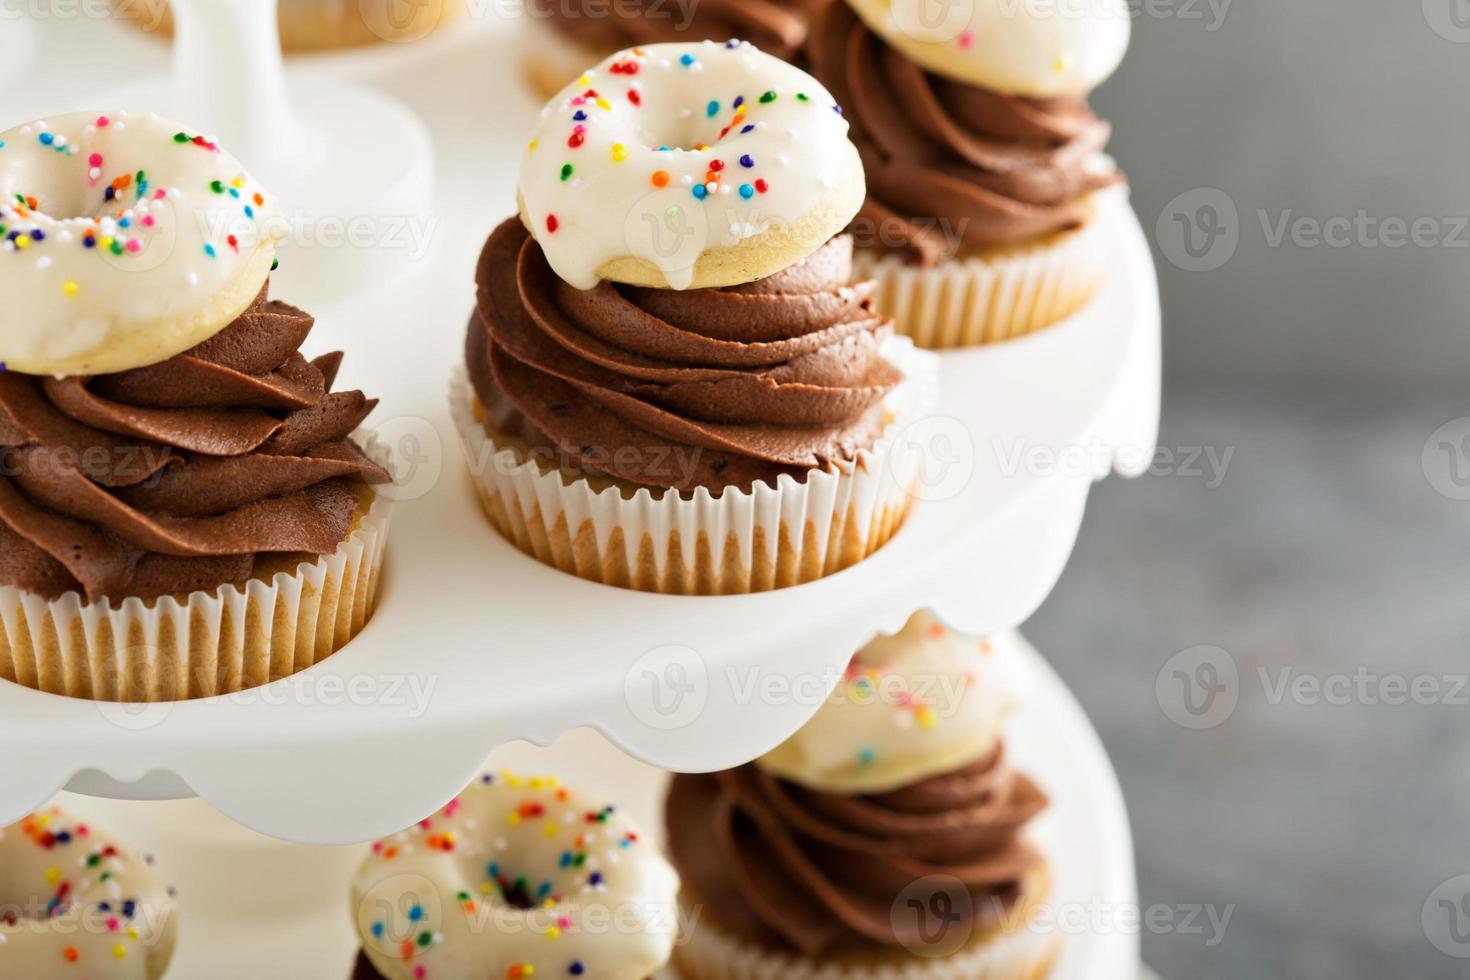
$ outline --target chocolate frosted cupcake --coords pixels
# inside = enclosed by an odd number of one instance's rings
[[[760,281],[725,289],[677,291],[601,284],[583,292],[558,279],[519,220],[510,218],[490,236],[479,264],[480,299],[466,335],[466,359],[474,399],[455,397],[470,459],[480,472],[481,498],[494,525],[523,550],[581,577],[649,591],[704,594],[758,591],[811,579],[864,558],[896,529],[908,506],[907,483],[892,478],[872,450],[896,417],[902,373],[879,352],[892,326],[872,309],[872,283],[850,286],[851,241],[838,237],[798,265]],[[819,509],[808,515],[804,538],[786,522],[782,496],[802,497]],[[873,471],[855,479],[852,463],[861,457]]]
[[[989,2],[975,5],[972,17],[921,29],[906,0],[823,0],[806,48],[810,69],[845,106],[867,172],[868,198],[852,229],[859,242],[858,269],[879,282],[878,304],[922,347],[941,348],[992,342],[1031,332],[1070,316],[1095,293],[1106,262],[1098,217],[1105,193],[1123,180],[1104,151],[1111,129],[1088,108],[1085,94],[1112,72],[1126,47],[1129,25],[1126,10],[1108,15],[1105,4],[1073,17],[1024,9],[1007,13]]]
[[[1015,699],[1006,665],[985,642],[953,634],[922,612],[897,636],[878,640],[856,656],[844,680],[812,722],[778,750],[746,767],[709,775],[675,777],[667,804],[669,844],[684,885],[686,920],[697,923],[675,952],[685,980],[760,980],[765,977],[1029,979],[1046,973],[1056,945],[1032,920],[1049,895],[1046,859],[1025,839],[1024,828],[1047,804],[1042,790],[1007,765],[998,729]]]
[[[451,402],[481,499],[495,527],[524,551],[561,569],[603,583],[665,593],[726,594],[760,591],[812,580],[859,562],[889,539],[906,515],[917,476],[917,446],[901,438],[932,385],[932,360],[891,337],[891,323],[873,306],[871,283],[852,281],[852,242],[840,233],[862,200],[861,170],[841,117],[810,77],[747,46],[704,43],[624,52],[548,108],[521,168],[522,217],[504,222],[489,238],[478,264],[478,301],[465,342],[468,383],[456,383]],[[707,113],[710,145],[699,132],[681,134],[696,147],[634,146],[623,125],[653,126],[636,138],[658,141],[658,126],[685,127],[675,108],[690,97],[690,77],[723,93],[734,118]],[[659,247],[670,220],[705,230],[683,251]]]
[[[745,39],[760,49],[794,64],[800,64],[811,15],[821,0],[702,0],[688,5],[666,0],[633,0],[609,5],[601,0],[532,0],[527,9],[532,33],[522,53],[522,67],[530,86],[542,98],[548,98],[578,76],[584,67],[618,51],[658,43],[735,38]]]
[[[7,324],[0,341],[0,431],[0,678],[52,693],[105,700],[170,700],[231,692],[289,675],[333,653],[359,631],[373,610],[388,524],[388,500],[374,488],[391,477],[351,436],[377,403],[357,391],[332,391],[341,354],[307,358],[300,351],[315,321],[300,309],[267,298],[273,243],[230,221],[255,222],[268,199],[214,143],[157,118],[85,115],[0,135],[52,166],[56,146],[78,146],[95,171],[119,160],[131,173],[100,191],[104,217],[53,217],[34,198],[0,216],[28,245],[0,254],[0,287],[32,304],[24,321]],[[189,212],[179,190],[146,187],[149,172],[183,187],[218,188]],[[54,174],[48,187],[64,208],[67,167]],[[84,170],[75,176],[84,184],[100,182]]]

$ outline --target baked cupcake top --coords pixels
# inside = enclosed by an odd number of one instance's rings
[[[679,291],[602,283],[581,291],[558,279],[520,222],[511,218],[493,232],[479,260],[479,303],[467,330],[466,355],[470,378],[496,432],[521,440],[540,461],[582,474],[607,475],[639,485],[685,490],[751,486],[851,460],[877,437],[887,421],[882,399],[902,380],[897,369],[878,353],[892,326],[872,308],[870,283],[850,284],[852,243],[839,237],[796,265],[767,279],[731,288]]]
[[[860,653],[847,677],[815,719],[783,747],[753,764],[717,774],[675,777],[666,809],[670,847],[691,902],[705,904],[713,924],[768,949],[824,957],[875,949],[922,950],[928,945],[914,916],[894,916],[893,910],[905,897],[926,901],[925,890],[962,889],[974,930],[998,926],[1030,890],[1042,888],[1043,857],[1021,836],[1024,825],[1047,805],[1041,789],[1007,765],[998,728],[1013,703],[1014,685],[995,662],[999,655],[977,638],[959,637],[922,612],[898,636],[878,641]]]
[[[606,54],[623,48],[703,38],[742,38],[786,61],[796,62],[807,34],[809,15],[815,0],[705,0],[682,8],[675,3],[656,0],[637,0],[609,5],[595,0],[532,0],[531,15],[550,24],[554,30],[595,53]]]
[[[861,247],[898,254],[911,262],[927,265],[990,248],[1019,245],[1080,226],[1095,213],[1091,195],[1122,180],[1111,160],[1102,154],[1111,130],[1086,104],[1085,93],[1043,98],[1008,94],[932,71],[875,31],[843,0],[825,0],[807,44],[810,69],[844,106],[866,172],[868,196],[853,230]]]

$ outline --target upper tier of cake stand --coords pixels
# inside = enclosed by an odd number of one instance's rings
[[[378,435],[418,465],[397,506],[382,603],[372,622],[343,652],[294,677],[239,695],[169,705],[117,706],[59,698],[0,683],[0,740],[10,747],[0,785],[0,822],[16,818],[68,783],[88,793],[147,798],[198,793],[245,825],[286,838],[323,842],[367,839],[410,823],[454,795],[494,746],[518,738],[545,744],[571,728],[594,726],[632,755],[666,769],[697,771],[743,763],[779,743],[815,712],[854,651],[878,632],[897,630],[915,609],[929,606],[955,627],[975,634],[1007,630],[1023,622],[1053,588],[1075,541],[1089,487],[1111,469],[1140,473],[1151,460],[1159,410],[1159,309],[1150,252],[1134,215],[1121,202],[1105,216],[1117,270],[1093,304],[1069,321],[1018,341],[940,356],[941,403],[927,439],[936,459],[910,518],[889,544],[853,569],[799,587],[748,596],[703,598],[641,594],[581,581],[524,556],[489,528],[468,485],[446,406],[446,384],[471,291],[446,282],[402,298],[404,313],[386,305],[374,313],[395,342],[372,344],[367,327],[354,340],[341,325],[367,322],[333,314],[337,340],[349,341],[351,382],[383,398]],[[453,248],[473,255],[473,228]]]

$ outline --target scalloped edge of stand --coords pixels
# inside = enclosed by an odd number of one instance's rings
[[[374,389],[423,423],[422,437],[436,439],[439,469],[422,499],[399,501],[381,608],[348,648],[305,672],[244,694],[168,705],[120,706],[59,698],[0,683],[0,738],[23,748],[0,794],[0,819],[22,814],[85,770],[93,787],[143,796],[163,795],[155,773],[168,773],[249,827],[309,843],[364,839],[411,823],[458,792],[493,746],[519,738],[546,745],[570,728],[595,727],[633,756],[664,769],[695,771],[728,767],[762,754],[800,727],[820,705],[852,653],[878,632],[893,632],[918,608],[928,607],[967,633],[997,633],[1022,623],[1051,591],[1075,542],[1089,488],[1112,464],[1039,472],[1001,471],[1001,452],[978,444],[974,422],[995,423],[985,433],[1054,448],[1156,427],[1158,377],[1139,385],[1134,364],[1158,352],[1157,294],[1137,297],[1140,282],[1152,287],[1151,261],[1136,218],[1122,211],[1116,226],[1129,267],[1082,316],[1022,340],[942,358],[942,372],[964,380],[942,394],[940,410],[973,442],[969,479],[943,499],[923,501],[890,543],[856,567],[805,585],[756,595],[706,598],[637,594],[579,580],[524,556],[487,526],[468,485],[444,403],[444,375],[423,364],[405,372],[390,350],[369,351],[369,366],[403,381]],[[655,701],[687,685],[693,672],[694,716],[671,726]]]
[[[1017,657],[1023,684],[1022,704],[1006,726],[1007,753],[1013,765],[1036,779],[1052,800],[1028,831],[1052,861],[1053,887],[1049,901],[1056,909],[1136,907],[1138,900],[1129,822],[1119,783],[1099,738],[1075,698],[1033,645],[1018,633],[996,638],[1001,654]],[[274,845],[235,828],[230,815],[190,810],[186,827],[155,823],[157,811],[125,809],[111,803],[77,799],[65,805],[157,854],[162,874],[194,862],[211,866],[210,891],[197,893],[199,873],[194,872],[191,923],[199,912],[224,921],[207,923],[206,938],[189,929],[200,943],[225,929],[233,942],[243,924],[226,916],[230,904],[216,899],[228,891],[227,881],[250,880],[252,875],[231,872],[263,860],[284,868],[285,856],[261,851]],[[624,804],[638,803],[640,823],[657,839],[665,776],[608,770],[617,747],[578,734],[562,739],[547,752],[509,745],[489,759],[490,768],[509,766],[523,772],[555,773],[569,783],[615,794]],[[1118,929],[1065,934],[1056,964],[1048,976],[1054,980],[1134,980],[1138,975],[1138,936]],[[330,950],[316,950],[302,965],[321,972],[348,969],[353,950],[349,937],[335,925],[342,922],[342,899],[333,904],[315,905],[305,912],[336,930],[318,933],[329,938]],[[356,853],[328,849],[293,853],[292,868],[312,881],[317,892],[323,875],[346,880],[358,858]],[[275,918],[245,921],[243,927],[257,934],[272,927]],[[238,958],[240,976],[257,975],[261,962]],[[682,980],[675,970],[658,972],[656,980]],[[206,962],[196,941],[194,963]]]

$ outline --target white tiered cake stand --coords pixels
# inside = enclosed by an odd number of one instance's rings
[[[164,862],[177,845],[182,875],[212,864],[200,846],[234,845],[268,864],[257,831],[288,840],[325,844],[366,840],[414,823],[466,784],[492,749],[574,776],[586,766],[588,787],[620,791],[618,753],[591,733],[573,733],[546,754],[514,740],[549,744],[577,728],[596,728],[614,745],[655,768],[695,771],[740,764],[782,741],[816,710],[853,651],[877,632],[897,629],[915,608],[931,607],[954,627],[976,633],[1006,633],[1025,620],[1053,587],[1072,548],[1091,483],[1112,471],[1142,473],[1152,456],[1159,412],[1159,309],[1151,257],[1136,218],[1120,200],[1105,218],[1116,256],[1115,274],[1095,303],[1072,320],[1020,341],[941,356],[943,397],[935,424],[917,433],[936,458],[911,519],[888,546],[855,568],[821,581],[765,595],[721,598],[656,597],[584,583],[523,557],[488,528],[469,488],[444,399],[472,298],[472,264],[486,232],[511,210],[518,137],[535,110],[513,96],[465,115],[463,91],[515,92],[515,36],[488,30],[447,43],[407,81],[393,67],[411,54],[391,51],[356,60],[358,81],[386,83],[431,121],[440,166],[436,196],[422,209],[406,202],[424,190],[420,152],[401,168],[394,147],[383,150],[391,172],[408,174],[400,217],[421,218],[432,230],[411,257],[389,248],[347,248],[321,258],[336,270],[316,275],[308,249],[286,251],[272,291],[318,315],[312,345],[348,350],[342,381],[381,398],[377,434],[415,467],[400,491],[383,602],[372,623],[345,651],[306,673],[243,695],[165,706],[113,706],[55,698],[0,683],[0,738],[10,748],[0,777],[0,824],[24,814],[64,786],[96,798],[75,800],[148,844],[154,814],[182,814],[201,829],[154,845]],[[1038,827],[1059,871],[1057,902],[1136,903],[1129,835],[1119,790],[1094,731],[1046,663],[1017,637],[1016,651],[1038,681],[1010,741],[1019,760],[1050,790],[1055,804]],[[150,46],[91,24],[63,36],[47,23],[41,35],[72,53],[66,66],[37,65],[37,85],[0,92],[3,125],[62,109],[110,107],[94,77],[82,88],[71,66],[106,62],[114,73],[135,76],[152,68]],[[1059,977],[1131,979],[1138,966],[1136,937],[1116,931],[1069,937]],[[190,44],[189,9],[219,29],[235,15],[248,51],[232,54],[277,85],[281,62],[258,15],[227,14],[228,0],[185,0],[180,45]],[[295,182],[288,150],[274,194],[307,215],[341,216],[354,206],[312,179]],[[323,58],[289,74],[294,110],[279,119],[314,119],[306,96],[349,59]],[[221,135],[237,125],[245,146],[260,135],[226,91],[215,99]],[[340,922],[327,946],[336,958],[312,976],[346,972],[351,944]],[[622,763],[644,780],[621,790],[653,806],[659,782],[648,766]],[[424,129],[385,98],[387,129],[415,142]],[[353,851],[292,847],[306,873],[319,861],[341,865]],[[128,806],[104,799],[165,800],[197,794],[242,827],[233,827],[198,799]],[[229,980],[218,955],[182,973]],[[259,950],[240,977],[273,974]],[[178,71],[210,73],[191,60],[180,51]],[[364,114],[380,98],[356,89]],[[220,135],[255,170],[254,155]],[[403,268],[384,274],[384,252]],[[210,891],[200,906],[224,910]]]

